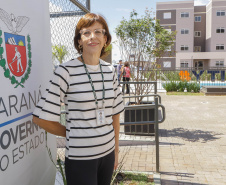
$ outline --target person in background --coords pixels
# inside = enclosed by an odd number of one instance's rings
[[[129,62],[125,62],[124,65],[123,69],[122,67],[123,73],[123,82],[129,82],[130,80],[131,73],[130,72]],[[130,93],[130,89],[129,86],[130,88],[129,84],[126,84],[126,94],[129,94]],[[122,92],[124,93],[125,84],[123,84]]]
[[[77,58],[61,64],[56,70],[48,88],[46,90],[44,97],[42,97],[33,113],[33,122],[40,126],[48,132],[59,136],[66,137],[65,162],[65,168],[67,185],[110,185],[113,171],[118,165],[120,114],[124,109],[121,92],[119,87],[115,68],[99,58],[105,54],[105,49],[111,42],[111,36],[109,32],[108,26],[105,20],[102,16],[92,13],[88,13],[80,19],[76,27],[74,41],[75,49],[82,55]],[[61,111],[60,103],[65,103],[66,109],[66,127],[59,123]]]
[[[120,85],[121,77],[122,76],[121,73],[122,73],[121,69],[123,65],[122,62],[122,60],[119,60],[119,65],[118,63],[117,67],[118,81]]]

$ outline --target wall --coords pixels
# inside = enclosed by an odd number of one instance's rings
[[[1,86],[0,97],[0,174],[1,184],[8,185],[49,185],[54,184],[56,169],[50,159],[45,145],[48,144],[54,160],[56,157],[56,141],[55,136],[48,134],[48,139],[46,143],[45,131],[32,123],[32,113],[35,107],[45,90],[53,72],[53,67],[51,59],[51,49],[49,17],[49,2],[45,0],[19,0],[21,1],[9,0],[5,1],[1,0],[0,18],[1,31],[0,38],[0,82]],[[11,27],[9,25],[9,17],[14,17],[20,27]],[[13,26],[15,25],[15,22],[11,22]]]

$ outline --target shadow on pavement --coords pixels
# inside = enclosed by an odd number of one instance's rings
[[[200,142],[205,143],[211,141],[213,141],[221,138],[220,135],[224,135],[221,133],[217,133],[212,131],[194,130],[190,130],[182,128],[175,128],[171,130],[161,129],[160,128],[159,132],[160,137],[176,137],[181,138],[187,141],[194,142]]]
[[[180,176],[181,178],[185,178],[184,180],[171,180],[167,179],[167,176],[165,180],[164,177],[161,177],[161,185],[182,185],[180,184],[189,185],[209,185],[207,184],[203,184],[191,182],[186,181],[186,178],[188,179],[189,178],[194,178],[194,175],[196,174],[190,173],[184,173],[172,172],[168,172],[160,171],[160,174],[163,175],[176,176],[174,177],[178,176],[176,177]]]
[[[207,184],[202,184],[204,183],[200,184],[200,183],[189,182],[182,180],[184,181],[180,180],[182,181],[178,180],[179,181],[173,180],[167,180],[161,179],[161,185],[209,185]]]
[[[196,174],[191,173],[187,173],[173,172],[168,172],[160,171],[161,175],[177,176],[183,177],[187,177],[194,178],[192,177]]]

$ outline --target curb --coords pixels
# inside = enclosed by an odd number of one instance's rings
[[[159,173],[154,173],[153,177],[154,175],[154,181],[155,185],[161,185],[161,174]]]

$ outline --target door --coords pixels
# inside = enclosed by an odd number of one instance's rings
[[[199,70],[203,70],[203,61],[196,61],[195,64],[195,69]]]

